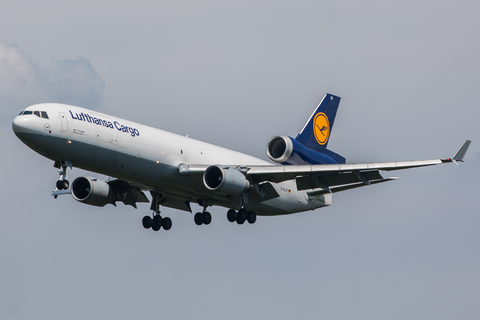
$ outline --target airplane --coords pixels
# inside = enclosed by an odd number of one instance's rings
[[[118,202],[137,208],[137,203],[150,202],[151,215],[146,215],[142,220],[143,227],[157,231],[161,229],[168,230],[173,226],[170,218],[161,216],[160,206],[186,211],[192,213],[191,204],[196,203],[203,207],[202,211],[194,214],[195,225],[209,225],[213,219],[207,208],[215,205],[227,208],[227,220],[238,224],[255,223],[258,216],[271,216],[297,213],[332,205],[332,193],[334,193],[399,179],[395,177],[384,178],[379,171],[389,171],[463,161],[471,141],[467,140],[452,158],[426,160],[347,164],[345,158],[327,148],[340,100],[338,96],[326,93],[299,133],[295,138],[283,135],[275,135],[266,144],[266,154],[274,163],[231,150],[95,111],[70,105],[54,103],[43,103],[29,106],[13,119],[12,128],[16,136],[26,145],[41,155],[53,161],[55,168],[60,169],[53,196],[68,194],[81,203],[101,207]],[[70,184],[67,178],[67,169],[74,167],[109,176],[107,180],[84,176],[78,177]],[[150,191],[151,201],[144,193]]]

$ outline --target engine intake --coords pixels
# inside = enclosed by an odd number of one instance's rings
[[[71,193],[74,199],[80,202],[91,205],[104,207],[107,204],[111,203],[113,204],[115,200],[115,195],[112,189],[109,184],[104,181],[87,177],[78,177],[72,182],[71,189]]]
[[[273,161],[277,163],[281,163],[286,162],[290,158],[292,154],[294,149],[292,141],[289,136],[273,136],[268,142],[266,148],[266,152],[268,157]]]
[[[317,164],[331,164],[346,163],[345,158],[334,152],[323,147],[319,147],[315,150],[308,148],[297,140],[287,136],[273,136],[268,142],[266,146],[266,152],[268,157],[273,161],[277,163],[294,165]]]
[[[207,168],[204,173],[203,178],[203,182],[207,189],[229,195],[238,195],[245,192],[249,190],[250,186],[250,183],[240,171],[234,168],[228,167],[223,167],[216,165],[212,165]]]

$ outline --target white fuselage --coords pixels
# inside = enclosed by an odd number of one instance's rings
[[[179,174],[179,165],[183,164],[236,166],[243,165],[271,165],[269,162],[241,153],[186,137],[79,107],[61,104],[46,103],[29,106],[26,111],[45,111],[48,115],[48,119],[32,115],[17,116],[13,122],[13,131],[27,145],[40,154],[55,161],[69,161],[73,166],[124,180],[143,188],[166,193],[172,197],[195,203],[201,200],[212,200],[215,205],[234,208],[235,206],[229,197],[208,190],[200,181]],[[314,209],[331,204],[331,193],[311,199],[305,191],[297,191],[295,181],[287,181],[277,184],[271,183],[280,196],[257,204],[246,205],[261,215],[285,214]]]

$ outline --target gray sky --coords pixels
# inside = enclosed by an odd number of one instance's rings
[[[479,1],[397,1],[303,1],[287,2],[161,1],[111,2],[113,1],[16,1],[3,4],[0,13],[0,80],[2,180],[0,231],[0,319],[144,319],[157,316],[167,319],[274,319],[311,318],[344,319],[477,319],[480,312],[480,246],[479,223],[480,135],[478,127],[480,92],[480,41]],[[96,208],[77,203],[69,196],[53,200],[50,194],[58,175],[52,164],[23,145],[13,134],[10,121],[25,106],[40,102],[66,102],[97,110],[265,158],[264,147],[269,137],[278,134],[296,135],[326,91],[343,97],[328,146],[352,162],[424,159],[452,156],[466,138],[474,140],[463,164],[393,172],[402,180],[334,195],[333,206],[306,213],[280,217],[259,217],[256,224],[240,226],[227,222],[224,208],[212,208],[213,224],[197,228],[190,214],[165,208],[163,214],[172,218],[174,227],[168,232],[145,231],[140,219],[149,212],[149,205]],[[70,180],[87,173],[76,169],[68,172]]]

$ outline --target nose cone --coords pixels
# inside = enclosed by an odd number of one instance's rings
[[[38,133],[40,124],[38,120],[37,120],[35,116],[18,116],[16,117],[15,117],[12,123],[12,128],[15,135],[21,139],[21,136],[24,134]]]
[[[22,131],[24,124],[21,118],[21,116],[16,116],[18,117],[15,117],[12,123],[12,128],[14,133],[18,136],[18,133]]]

